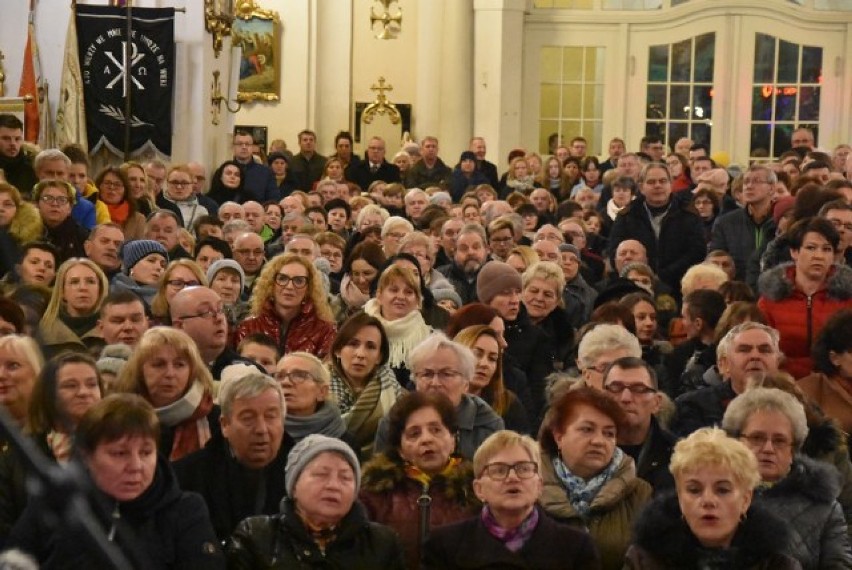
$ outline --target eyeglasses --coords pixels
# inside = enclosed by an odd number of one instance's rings
[[[839,230],[844,229],[848,231],[852,231],[852,224],[843,222],[839,220],[835,219],[828,219],[835,227],[835,228]]]
[[[177,181],[169,180],[168,183],[170,185],[178,188],[182,188],[187,187],[192,185],[194,183],[187,181]]]
[[[308,277],[304,276],[291,276],[281,273],[275,275],[275,283],[281,287],[285,287],[292,283],[293,288],[300,289],[305,288],[308,282]]]
[[[215,309],[208,309],[199,313],[191,315],[187,315],[179,317],[182,320],[195,318],[210,319],[210,320],[218,318],[220,316],[225,314],[224,307],[219,307]]]
[[[529,479],[534,477],[538,472],[538,465],[532,461],[523,461],[512,464],[497,462],[487,464],[482,470],[481,475],[487,475],[490,479],[501,481],[506,479],[511,471],[514,471],[519,479]]]
[[[288,380],[293,384],[300,384],[311,380],[315,380],[315,377],[310,372],[302,370],[294,370],[287,372],[288,371],[278,372],[275,377],[280,382]]]
[[[764,448],[767,442],[771,443],[773,449],[779,451],[783,451],[788,449],[792,446],[793,442],[783,437],[770,437],[765,434],[759,433],[754,433],[752,434],[741,434],[739,438],[746,441],[751,446],[758,449]]]
[[[635,383],[629,384],[618,381],[614,381],[605,385],[604,389],[609,392],[615,394],[622,394],[624,390],[628,390],[632,395],[643,395],[657,392],[657,390],[644,384]]]
[[[458,371],[450,369],[436,371],[430,370],[426,370],[415,372],[414,376],[417,381],[430,381],[435,378],[442,383],[448,382],[448,381],[461,375],[462,374]]]
[[[67,196],[42,195],[40,199],[43,203],[47,204],[62,205],[67,205],[70,201]]]
[[[101,187],[114,188],[121,188],[125,185],[120,181],[114,181],[106,180],[101,183]]]
[[[202,283],[196,280],[187,281],[182,279],[172,279],[165,282],[170,286],[182,289],[186,287],[193,287],[198,286]]]

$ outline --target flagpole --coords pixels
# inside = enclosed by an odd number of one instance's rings
[[[126,38],[124,59],[125,61],[125,73],[124,77],[125,91],[124,132],[124,158],[125,162],[130,161],[131,131],[132,97],[132,62],[131,58],[132,50],[132,0],[126,0]]]

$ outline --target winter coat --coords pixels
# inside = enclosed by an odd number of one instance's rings
[[[19,245],[23,245],[36,240],[40,239],[44,231],[44,227],[43,222],[37,207],[28,202],[22,202],[17,208],[16,214],[12,219],[7,230]]]
[[[329,353],[336,334],[336,323],[326,321],[319,318],[312,302],[306,299],[302,306],[301,311],[289,323],[286,328],[282,328],[282,323],[275,311],[271,300],[265,303],[259,315],[247,319],[237,326],[233,335],[233,346],[237,346],[247,336],[254,333],[263,333],[277,342],[281,354],[299,351],[306,351],[323,360]]]
[[[383,454],[379,454],[362,467],[362,483],[360,497],[370,520],[386,525],[394,530],[401,540],[408,568],[416,568],[420,559],[420,508],[417,501],[424,494],[431,497],[430,514],[430,529],[463,520],[479,512],[480,504],[472,489],[473,474],[472,465],[469,461],[464,461],[448,475],[435,475],[427,486],[406,476],[404,465]]]
[[[661,425],[656,416],[652,416],[649,435],[638,454],[636,461],[637,476],[646,481],[651,485],[655,493],[674,488],[674,481],[671,473],[668,469],[673,449],[678,439]]]
[[[40,323],[38,331],[38,339],[45,358],[49,359],[63,352],[85,352],[93,356],[97,356],[104,345],[104,340],[96,325],[82,336],[78,335],[58,317],[51,324]]]
[[[847,435],[838,426],[835,420],[824,417],[812,418],[812,414],[808,413],[809,425],[808,434],[802,446],[801,452],[808,457],[832,466],[839,476],[839,492],[837,499],[844,513],[844,518],[848,521],[852,521],[852,465],[847,444]],[[852,545],[852,528],[848,528],[847,534]]]
[[[367,192],[369,186],[375,181],[380,180],[387,183],[394,183],[401,182],[401,175],[399,169],[396,165],[385,160],[384,159],[376,172],[371,172],[370,163],[368,160],[360,161],[356,164],[350,164],[345,171],[345,178],[355,183],[361,188],[363,192]]]
[[[570,365],[573,360],[574,342],[575,331],[571,323],[565,310],[557,306],[557,307],[536,325],[547,334],[553,349],[555,370],[563,370]]]
[[[741,281],[746,279],[746,265],[751,255],[766,243],[775,237],[776,225],[771,215],[766,216],[762,223],[757,224],[745,207],[738,209],[717,217],[713,226],[711,239],[707,247],[707,251],[720,250],[726,251],[731,255],[736,267],[736,278]]]
[[[115,537],[113,541],[136,570],[174,569],[225,570],[225,561],[214,533],[204,501],[196,494],[181,491],[172,470],[165,458],[159,456],[152,484],[135,500],[117,503],[99,491],[92,491],[88,499],[93,510],[96,526],[100,527],[105,535],[114,529]],[[42,505],[30,503],[13,529],[6,546],[18,548],[33,555],[45,570],[56,568],[100,568],[104,566],[88,545],[80,529],[64,523],[52,529],[46,523]]]
[[[235,458],[226,439],[222,438],[211,439],[202,449],[185,456],[172,465],[182,490],[199,493],[207,505],[214,530],[220,541],[224,541],[231,536],[238,524],[248,517],[258,515],[273,515],[278,513],[280,501],[285,497],[284,472],[288,455],[295,443],[285,432],[277,454],[267,466],[261,469],[249,469]],[[263,498],[262,504],[258,505],[258,498]]]
[[[534,422],[540,417],[545,406],[545,378],[554,371],[553,341],[542,328],[532,324],[522,303],[517,318],[512,322],[506,321],[504,336],[507,343],[506,352],[511,355],[515,364],[525,372],[532,397],[533,408],[529,413]]]
[[[636,522],[633,544],[627,553],[624,570],[794,570],[802,568],[798,562],[784,554],[784,548],[789,542],[790,535],[787,525],[762,507],[753,504],[747,512],[747,517],[739,525],[730,548],[722,549],[703,548],[684,520],[675,494],[671,493],[659,497],[649,504]]]
[[[425,188],[429,186],[438,186],[444,189],[448,188],[450,179],[453,171],[438,157],[433,167],[429,168],[422,159],[415,164],[406,172],[405,181],[406,188]]]
[[[22,147],[18,154],[14,157],[10,157],[0,154],[0,168],[3,172],[5,180],[10,184],[18,189],[21,196],[24,200],[30,200],[32,196],[33,187],[38,183],[38,179],[34,171],[33,163],[36,153]]]
[[[402,548],[393,531],[383,525],[369,521],[363,506],[356,502],[335,528],[334,540],[328,543],[323,551],[312,537],[295,511],[295,506],[291,500],[283,500],[280,515],[251,517],[239,524],[226,547],[226,554],[229,570],[256,570],[261,568],[272,570],[346,569],[351,570],[405,570]]]
[[[587,323],[594,306],[594,302],[598,295],[598,291],[591,287],[579,272],[571,281],[566,284],[563,290],[562,296],[565,306],[565,311],[569,316],[570,324],[576,329]]]
[[[587,533],[552,520],[538,508],[540,517],[538,523],[529,539],[519,551],[511,552],[486,529],[479,516],[436,529],[426,541],[421,566],[422,570],[451,570],[474,569],[505,570],[595,570],[600,568],[600,560],[593,541]]]
[[[29,500],[29,496],[26,486],[26,481],[29,471],[20,454],[10,447],[6,447],[0,454],[0,549],[5,542],[10,531],[23,512]],[[55,465],[55,458],[46,440],[46,433],[29,435],[30,442],[46,458]]]
[[[674,200],[670,204],[670,208],[662,221],[659,238],[655,234],[648,213],[644,199],[639,197],[619,213],[613,225],[609,239],[610,252],[614,253],[621,242],[628,239],[635,239],[643,244],[647,252],[648,263],[662,281],[675,290],[680,290],[680,281],[689,267],[703,261],[706,254],[706,248],[701,221],[698,215],[687,210]]]
[[[675,401],[676,410],[675,415],[670,425],[670,430],[679,437],[685,437],[700,428],[709,426],[720,425],[723,416],[728,405],[737,395],[733,390],[729,381],[688,392],[678,397]]]
[[[759,279],[760,298],[757,303],[767,320],[767,324],[777,329],[781,335],[780,347],[785,356],[782,367],[797,379],[804,377],[812,371],[812,362],[810,354],[812,344],[830,316],[842,308],[852,307],[852,269],[845,266],[835,265],[829,272],[825,281],[817,292],[808,296],[795,285],[796,270],[794,264],[784,264],[766,272]]]
[[[828,376],[822,373],[815,372],[797,381],[798,386],[807,397],[820,407],[827,416],[837,420],[840,426],[847,434],[852,433],[852,394],[842,384],[846,381],[837,376]]]
[[[55,246],[59,253],[56,260],[56,266],[57,268],[66,260],[73,257],[86,257],[83,244],[88,237],[89,232],[81,226],[69,215],[65,220],[55,227],[44,226],[44,231],[43,240],[48,242]]]
[[[841,508],[836,499],[839,492],[837,473],[829,466],[803,456],[796,456],[790,470],[785,478],[768,488],[756,492],[754,501],[789,524],[791,535],[787,543],[787,554],[797,559],[805,570],[836,568],[852,568],[852,556],[848,542],[846,522]]]
[[[489,184],[488,178],[481,172],[474,170],[469,177],[462,173],[461,168],[457,166],[453,170],[449,182],[449,188],[453,203],[460,203],[463,196],[468,189],[483,184]]]
[[[110,284],[110,292],[125,290],[130,291],[138,296],[144,302],[146,313],[150,316],[150,306],[154,297],[157,293],[157,287],[154,285],[143,285],[137,282],[131,277],[123,273],[118,273],[112,280]]]
[[[653,491],[647,482],[637,477],[633,459],[625,455],[621,463],[611,478],[604,485],[592,502],[588,516],[584,517],[577,512],[569,500],[566,489],[556,475],[551,458],[547,453],[542,453],[542,475],[544,486],[539,502],[545,511],[558,521],[585,528],[589,533],[594,541],[600,554],[603,570],[619,570],[630,542],[631,529],[635,519],[642,508],[649,500]]]
[[[478,272],[473,275],[467,275],[455,262],[436,268],[450,283],[461,298],[463,304],[478,302],[476,287]]]

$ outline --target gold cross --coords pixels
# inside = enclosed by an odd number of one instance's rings
[[[398,2],[398,0],[375,0],[382,4],[384,8],[384,13],[376,13],[372,7],[370,13],[371,29],[378,22],[382,22],[382,31],[375,37],[378,39],[395,39],[401,30],[402,14],[401,8],[398,5],[396,14],[390,14],[389,7],[394,2]]]
[[[372,85],[370,89],[378,93],[377,100],[382,101],[387,101],[385,91],[392,91],[393,89],[392,85],[386,84],[385,78],[380,76],[378,80],[378,85]]]

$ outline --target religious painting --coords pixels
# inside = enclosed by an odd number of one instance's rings
[[[281,62],[280,43],[280,20],[277,12],[260,8],[253,0],[242,0],[236,4],[236,17],[232,25],[231,33],[233,46],[242,48],[240,62],[237,100],[241,102],[264,101],[276,101],[280,99],[280,66]]]

